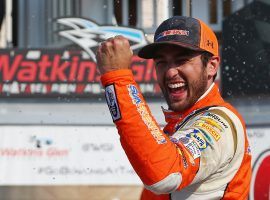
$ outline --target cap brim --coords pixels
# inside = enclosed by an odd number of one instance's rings
[[[156,56],[155,57],[157,50],[158,50],[162,47],[169,45],[181,47],[192,50],[199,51],[206,51],[202,49],[201,48],[185,44],[177,42],[169,41],[164,41],[162,42],[157,42],[149,44],[143,47],[143,48],[139,50],[138,55],[139,57],[147,59],[155,58]]]

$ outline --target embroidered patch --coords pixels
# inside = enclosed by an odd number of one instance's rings
[[[214,144],[212,139],[207,132],[206,133],[203,129],[199,129],[200,131],[203,135],[207,141],[208,145],[209,143],[213,145]]]
[[[105,87],[105,93],[106,101],[110,111],[112,118],[114,122],[120,119],[121,119],[121,114],[118,103],[116,94],[114,85],[109,85]]]
[[[175,35],[184,36],[189,36],[189,31],[187,30],[171,29],[173,30],[168,30],[161,33],[156,37],[156,41],[157,41],[162,38],[166,36],[172,36],[170,35],[175,36]]]
[[[199,119],[199,120],[208,124],[211,126],[212,126],[217,129],[219,130],[217,131],[223,132],[225,129],[221,126],[219,122],[211,118],[206,117],[202,117],[200,118]]]
[[[197,144],[196,143],[196,142],[189,138],[188,142],[185,141],[185,143],[183,143],[184,145],[189,151],[194,159],[199,158],[201,156],[201,152]],[[180,137],[180,141],[182,141],[181,139],[183,139],[185,138],[181,138]],[[186,140],[186,138],[187,138],[189,137],[185,137]]]
[[[184,145],[191,155],[193,159],[195,159],[201,156],[201,152],[198,145],[197,144],[191,137],[190,133],[194,131],[194,129],[190,129],[183,131],[179,131],[174,134],[174,135],[170,137],[170,140],[174,143],[178,145],[182,144],[183,145]]]
[[[208,146],[208,144],[201,132],[199,130],[193,129],[195,130],[191,133],[190,134],[191,139],[192,139],[196,142],[198,146],[201,151],[207,148]]]
[[[189,137],[183,136],[179,138],[179,141],[185,145],[185,146],[189,144],[191,142]]]
[[[211,118],[217,121],[221,124],[222,124],[222,125],[224,128],[228,128],[228,126],[219,116],[215,114],[210,112],[206,112],[206,114],[205,112],[203,116],[206,116]]]
[[[217,142],[219,140],[221,136],[220,135],[217,131],[212,128],[212,126],[211,126],[206,123],[199,122],[195,122],[193,126],[198,127],[206,131],[207,132],[209,132]]]
[[[200,151],[202,151],[208,147],[208,143],[205,139],[204,135],[202,131],[198,129],[188,129],[184,130],[178,131],[170,138],[173,143],[178,143],[181,139],[181,141],[183,144],[188,143],[190,139],[194,141],[197,145],[199,147]]]
[[[138,113],[139,113],[143,121],[146,125],[150,132],[153,137],[154,137],[158,144],[162,144],[166,143],[166,140],[159,127],[157,126],[152,117],[148,111],[146,106],[145,104],[141,99],[139,95],[139,92],[136,86],[131,84],[127,86],[128,91],[133,103],[134,104],[136,105]]]

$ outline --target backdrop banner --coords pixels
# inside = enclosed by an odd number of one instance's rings
[[[121,146],[116,128],[112,126],[1,126],[0,157],[0,185],[140,185],[142,184],[129,162]],[[250,200],[260,199],[264,200],[264,196],[269,194],[270,176],[269,177],[270,165],[270,127],[248,128],[248,134],[253,158],[252,159],[253,173],[250,196]]]

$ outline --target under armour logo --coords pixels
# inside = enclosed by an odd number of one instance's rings
[[[207,41],[207,46],[212,46],[210,47],[214,48],[214,43],[212,41],[208,40]]]

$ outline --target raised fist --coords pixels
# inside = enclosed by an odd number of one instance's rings
[[[128,69],[130,68],[131,60],[133,53],[130,47],[128,40],[122,36],[115,36],[117,37],[110,38],[105,41],[101,43],[97,50],[96,57],[97,61],[97,65],[99,69],[101,74],[112,71],[120,69]]]

